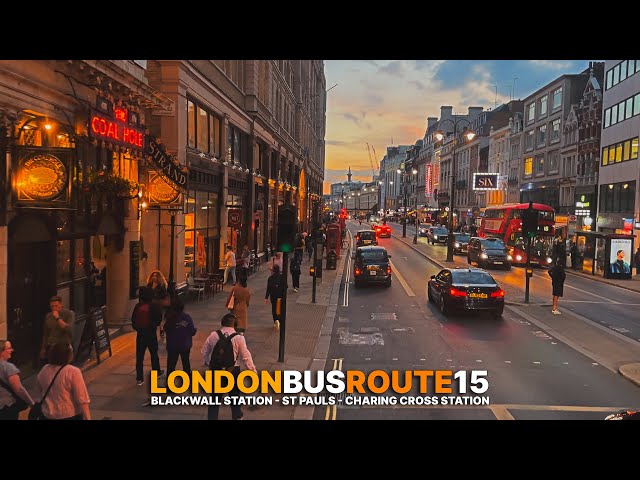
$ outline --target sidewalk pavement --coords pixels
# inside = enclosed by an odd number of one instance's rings
[[[562,315],[551,315],[548,301],[532,296],[530,304],[507,302],[506,307],[524,319],[525,323],[532,324],[608,369],[621,375],[640,387],[640,343],[574,312],[561,307]],[[445,269],[446,249],[438,249],[435,253],[422,243],[413,244],[413,234],[406,237],[392,233],[393,236],[415,250],[436,266]],[[627,284],[631,281],[633,286],[640,284],[640,280],[618,280],[598,278],[584,273],[571,271],[572,274],[633,290]],[[454,262],[466,266],[460,259],[454,258]],[[402,226],[393,223],[394,228]]]
[[[274,330],[270,303],[264,303],[267,279],[271,271],[262,263],[260,270],[249,277],[248,284],[251,294],[248,325],[245,337],[257,371],[324,369],[332,332],[342,271],[345,260],[344,253],[339,260],[337,270],[326,270],[323,263],[323,278],[317,282],[316,303],[312,303],[312,278],[309,274],[310,261],[303,259],[299,293],[293,292],[290,272],[288,276],[288,286],[285,352],[283,363],[278,362],[279,350],[279,331]],[[92,358],[82,368],[91,400],[92,419],[137,420],[174,419],[189,420],[202,420],[207,418],[207,406],[147,406],[150,395],[150,355],[145,355],[145,383],[141,386],[136,385],[135,368],[135,347],[136,333],[132,331],[120,331],[111,341],[113,355],[109,358],[103,353],[100,365]],[[192,370],[206,371],[200,352],[206,338],[221,326],[220,320],[228,311],[225,306],[230,288],[229,283],[223,291],[211,298],[200,301],[191,301],[185,305],[185,312],[191,315],[198,330],[194,338],[190,357]],[[252,420],[312,419],[313,407],[283,406],[274,400],[278,397],[273,394],[274,406],[243,407],[244,419]],[[166,370],[166,346],[161,338],[159,348],[161,369]],[[25,387],[32,393],[36,392],[35,375],[24,380]],[[230,406],[221,406],[219,418],[223,420],[231,418]],[[164,386],[167,379],[161,378],[158,386]],[[177,368],[182,368],[179,360]]]

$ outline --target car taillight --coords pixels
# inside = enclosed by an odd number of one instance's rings
[[[494,298],[498,298],[506,296],[504,290],[500,289],[498,289],[490,294],[491,297]]]
[[[355,275],[359,275],[361,274],[361,270],[357,268],[355,270]]]
[[[392,270],[390,266],[388,266],[387,269],[387,274],[391,274]]]
[[[467,296],[467,292],[462,290],[457,289],[453,287],[449,290],[450,295],[454,297],[465,297]]]

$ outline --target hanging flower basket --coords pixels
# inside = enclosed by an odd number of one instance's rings
[[[87,177],[87,182],[84,188],[85,192],[96,194],[103,194],[131,198],[136,197],[141,187],[138,182],[113,174],[107,173],[103,171],[97,172],[91,171]]]

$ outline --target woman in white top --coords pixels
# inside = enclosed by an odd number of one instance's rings
[[[52,347],[49,353],[49,363],[42,368],[37,377],[40,394],[40,399],[44,395],[60,369],[60,371],[43,402],[42,411],[47,420],[91,420],[89,407],[90,399],[82,373],[80,369],[70,364],[73,357],[73,347],[67,343],[58,343]]]

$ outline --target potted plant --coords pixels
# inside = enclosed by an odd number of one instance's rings
[[[136,196],[140,190],[140,186],[138,182],[122,177],[114,173],[110,173],[103,171],[90,171],[87,177],[87,181],[84,190],[89,193],[113,195],[115,196],[132,198]]]

